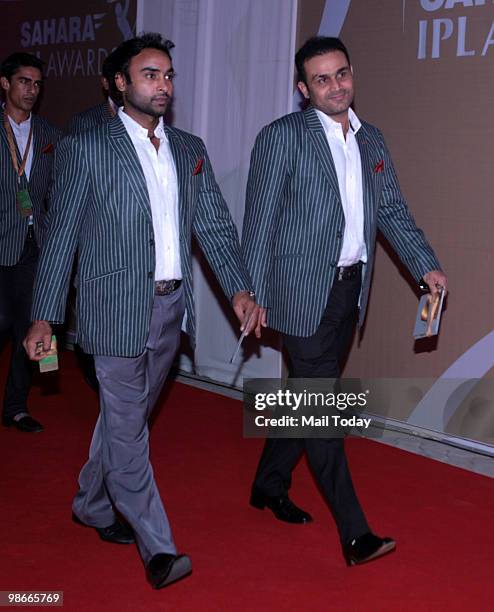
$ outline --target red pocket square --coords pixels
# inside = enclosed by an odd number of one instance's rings
[[[200,158],[197,162],[192,174],[194,175],[192,176],[198,175],[200,172],[201,174],[203,163],[203,158]]]
[[[50,143],[44,147],[41,152],[44,154],[52,153],[54,150],[54,145],[51,143]]]
[[[374,170],[374,172],[377,173],[383,172],[384,168],[384,162],[385,161],[381,160],[375,165]]]

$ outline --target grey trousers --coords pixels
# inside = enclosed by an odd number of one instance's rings
[[[181,324],[184,312],[183,287],[166,296],[155,296],[148,340],[144,352],[133,358],[103,356],[95,355],[95,366],[100,388],[100,414],[95,427],[89,453],[89,459],[79,475],[79,490],[73,502],[73,511],[81,521],[94,527],[107,527],[115,521],[115,508],[119,511],[133,528],[142,558],[146,565],[156,553],[176,553],[169,522],[158,491],[149,459],[149,442],[148,419],[157,400],[179,346]]]

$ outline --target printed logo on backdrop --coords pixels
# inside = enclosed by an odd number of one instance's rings
[[[32,11],[33,16],[26,19],[24,10],[23,20],[18,21],[18,39],[16,47],[35,54],[45,62],[44,75],[50,79],[82,77],[90,77],[100,74],[103,61],[115,46],[134,35],[135,27],[135,0],[131,4],[130,0],[100,0],[96,2],[73,2],[69,3],[51,2],[44,3]],[[21,1],[14,4],[27,4]]]
[[[418,0],[413,0],[414,12],[419,11],[418,26],[417,59],[422,60],[448,58],[455,56],[459,58],[478,57],[485,57],[489,52],[494,53],[494,4],[493,0]],[[403,0],[403,23],[405,27],[405,17],[407,5],[407,0]],[[475,27],[472,26],[475,19]]]

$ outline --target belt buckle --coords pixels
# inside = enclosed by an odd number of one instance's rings
[[[179,281],[173,279],[171,280],[167,280],[155,281],[155,295],[161,296],[168,295],[175,291],[179,284]]]

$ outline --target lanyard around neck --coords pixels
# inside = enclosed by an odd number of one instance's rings
[[[31,118],[31,122],[28,140],[20,166],[19,166],[13,130],[7,114],[4,109],[4,125],[7,135],[8,144],[12,160],[13,166],[19,179],[24,173],[32,141],[33,127],[33,122]]]

